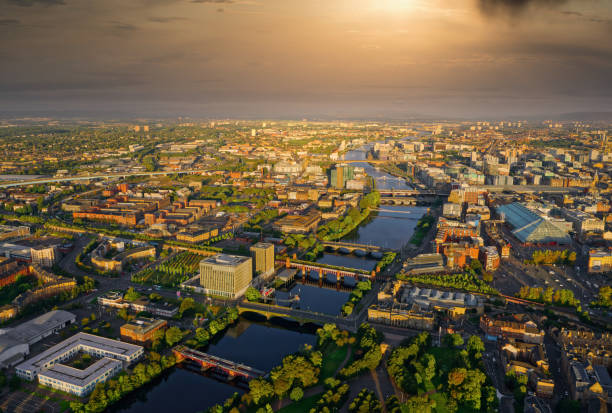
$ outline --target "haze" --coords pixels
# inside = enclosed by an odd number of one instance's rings
[[[0,0],[0,115],[90,115],[234,117],[374,117],[391,118],[417,116],[460,117],[544,116],[571,111],[612,111],[612,7],[610,1],[407,0]]]

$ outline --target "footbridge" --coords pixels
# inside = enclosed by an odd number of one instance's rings
[[[238,363],[195,350],[189,348],[185,346],[177,346],[172,350],[178,361],[185,360],[190,360],[195,362],[200,365],[205,369],[211,369],[211,368],[225,372],[230,378],[236,378],[241,377],[247,380],[266,376],[266,373],[257,369]]]

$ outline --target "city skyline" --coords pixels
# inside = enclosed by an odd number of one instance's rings
[[[547,117],[574,112],[612,112],[612,86],[608,80],[612,65],[612,46],[604,40],[612,35],[612,5],[603,1],[420,0],[297,1],[263,0],[142,0],[137,2],[56,0],[1,0],[0,33],[4,41],[0,42],[0,116],[169,117],[174,116],[256,118],[370,118],[374,119]]]

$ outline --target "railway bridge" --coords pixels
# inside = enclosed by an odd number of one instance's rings
[[[284,266],[287,268],[294,268],[300,270],[304,279],[308,271],[316,271],[319,275],[319,280],[328,274],[335,275],[338,282],[342,281],[344,277],[352,277],[358,280],[374,280],[376,273],[375,271],[368,272],[364,270],[352,269],[343,267],[331,266],[314,262],[293,260],[288,258],[285,260],[276,260],[276,266]]]
[[[238,363],[195,350],[189,348],[185,346],[177,346],[172,350],[178,361],[185,360],[190,360],[197,363],[204,369],[214,369],[225,372],[230,379],[241,377],[247,380],[266,376],[267,373],[246,365]]]

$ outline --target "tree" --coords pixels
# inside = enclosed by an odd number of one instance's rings
[[[184,313],[195,308],[195,302],[193,298],[189,297],[186,298],[182,300],[180,305],[179,310],[180,317],[183,317]]]
[[[257,301],[261,298],[261,295],[259,291],[253,287],[249,286],[245,292],[245,296],[247,300],[252,302]]]
[[[196,331],[195,336],[197,341],[204,344],[207,343],[210,338],[210,335],[208,331],[203,328],[197,328]]]
[[[127,301],[134,301],[141,297],[139,292],[135,291],[133,287],[130,287],[125,293],[123,298]]]
[[[480,358],[482,353],[485,349],[484,344],[479,336],[474,336],[469,337],[466,348],[469,354],[474,358]],[[480,355],[480,356],[476,356],[476,355]]]
[[[443,338],[444,344],[448,347],[459,347],[463,345],[464,341],[460,334],[456,333],[452,333],[454,334],[448,334]]]
[[[173,326],[173,327],[168,328],[165,333],[165,339],[168,346],[172,346],[177,343],[181,340],[183,336],[181,330],[177,327]]]
[[[260,404],[261,401],[271,398],[274,394],[274,390],[271,384],[266,380],[262,378],[258,378],[250,381],[249,384],[249,393],[255,404]]]
[[[302,399],[304,394],[303,390],[299,387],[296,387],[292,389],[290,393],[290,398],[295,402],[296,402]]]

